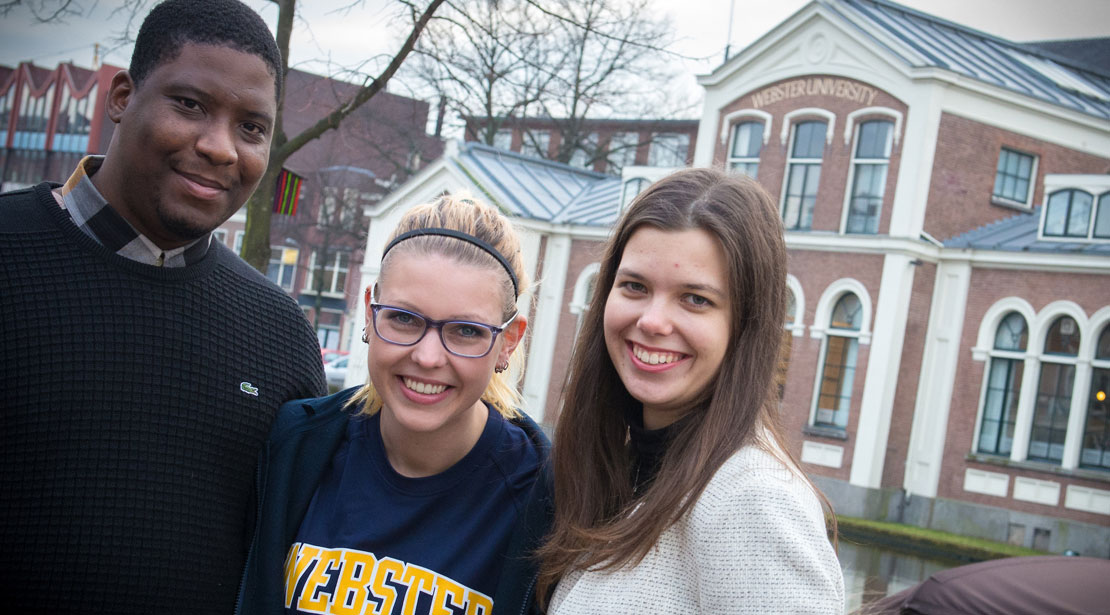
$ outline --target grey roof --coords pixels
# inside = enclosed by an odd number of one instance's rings
[[[910,67],[937,67],[1043,101],[1101,118],[1110,119],[1110,78],[1091,70],[1086,70],[1063,55],[1045,51],[1036,47],[1012,42],[884,0],[819,0],[822,4],[840,15]],[[881,35],[872,34],[872,28]]]
[[[620,178],[560,163],[524,155],[474,142],[462,143],[454,162],[501,207],[516,216],[562,224],[598,226],[610,226],[616,221],[620,207]]]
[[[1110,256],[1110,243],[1093,243],[1086,241],[1057,241],[1038,239],[1038,228],[1040,223],[1042,206],[1038,206],[1030,213],[1022,213],[985,225],[943,242],[944,247],[1013,252],[1074,254]]]
[[[1064,58],[1076,66],[1106,76],[1110,77],[1110,37],[1105,38],[1093,38],[1038,41],[1026,43],[1026,46],[1035,48]]]

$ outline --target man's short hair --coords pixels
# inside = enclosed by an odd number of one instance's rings
[[[224,46],[258,56],[266,63],[274,77],[276,97],[280,98],[282,83],[282,63],[275,39],[262,19],[256,12],[238,0],[166,0],[153,8],[141,25],[131,59],[129,70],[132,80],[137,86],[162,63],[173,61],[186,43]]]

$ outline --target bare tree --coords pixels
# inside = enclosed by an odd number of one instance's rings
[[[675,74],[670,61],[676,56],[666,50],[673,38],[670,23],[654,16],[649,0],[501,0],[495,8],[480,0],[452,0],[435,18],[417,45],[415,59],[405,71],[446,103],[451,111],[469,119],[478,127],[477,140],[492,145],[499,130],[514,126],[522,129],[523,144],[547,157],[568,163],[577,152],[584,152],[586,161],[602,160],[608,153],[585,122],[590,118],[667,117],[679,111],[659,84],[668,82]],[[543,118],[563,136],[557,147],[548,152],[545,134],[528,129],[526,118]]]
[[[504,119],[526,114],[529,107],[537,103],[544,90],[544,82],[548,75],[547,49],[542,42],[551,25],[545,14],[521,0],[502,0],[496,3],[483,0],[455,0],[431,22],[416,48],[410,74],[452,111],[461,115],[489,118],[478,140],[491,145]]]
[[[355,94],[313,125],[293,136],[286,135],[283,128],[284,101],[279,103],[271,146],[269,164],[258,189],[248,201],[246,228],[241,256],[258,270],[265,272],[270,258],[270,222],[277,179],[286,160],[307,143],[319,137],[327,131],[336,129],[345,118],[384,89],[410,53],[431,18],[445,0],[431,0],[421,3],[405,0],[401,0],[408,8],[412,18],[412,27],[408,37],[383,70],[375,76],[366,77]],[[283,59],[283,72],[288,72],[289,46],[297,0],[273,0],[279,7],[276,39]]]

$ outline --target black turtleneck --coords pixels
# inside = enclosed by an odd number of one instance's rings
[[[664,456],[674,436],[688,417],[684,417],[669,425],[659,429],[648,429],[644,427],[642,407],[633,407],[626,410],[626,420],[629,426],[633,489],[634,494],[640,495],[650,486],[659,470]]]

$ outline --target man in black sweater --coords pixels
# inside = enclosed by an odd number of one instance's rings
[[[6,610],[26,612],[232,613],[251,533],[257,456],[279,404],[290,399],[321,395],[325,389],[317,341],[295,302],[209,235],[246,201],[264,174],[281,82],[281,62],[274,39],[259,16],[236,0],[169,0],[152,10],[140,29],[130,69],[114,76],[108,95],[108,115],[117,126],[105,157],[87,156],[64,186],[45,184],[0,196],[0,601]]]

